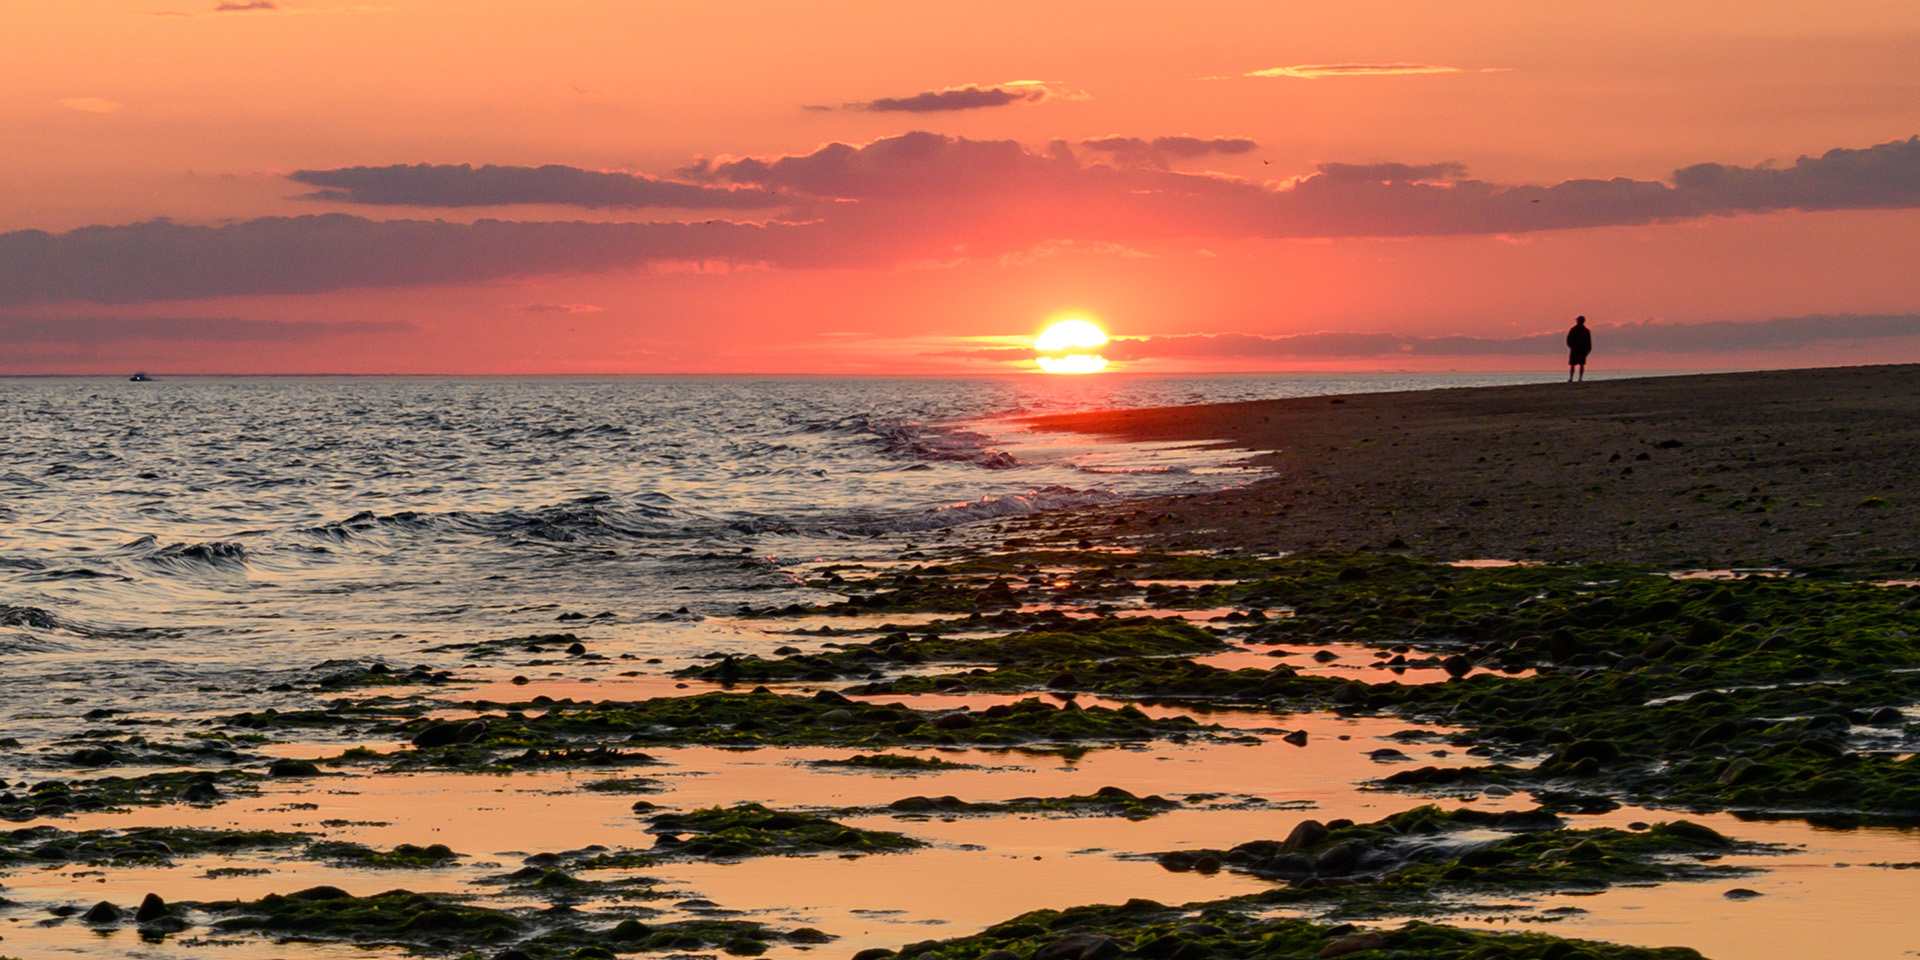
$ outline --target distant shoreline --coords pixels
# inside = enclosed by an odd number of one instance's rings
[[[1434,557],[1646,562],[1705,567],[1861,564],[1920,552],[1920,363],[1477,387],[1041,416],[1025,421],[1039,429],[1110,435],[1134,441],[1189,441],[1250,449],[1276,476],[1242,489],[1122,505],[1088,513],[1084,522],[1175,547],[1260,550],[1393,549]]]

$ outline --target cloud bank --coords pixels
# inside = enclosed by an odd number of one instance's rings
[[[189,341],[231,343],[248,342],[301,343],[342,336],[402,332],[414,329],[410,323],[382,321],[261,321],[230,317],[179,317],[133,318],[90,317],[54,319],[0,317],[0,344],[19,346],[52,344],[67,345],[94,345],[134,341],[153,342]]]
[[[1156,336],[1112,339],[1100,352],[1110,360],[1127,361],[1176,358],[1225,359],[1271,358],[1312,360],[1416,357],[1557,356],[1563,351],[1564,330],[1504,338],[1457,336],[1430,337],[1375,333],[1320,332],[1280,336],[1240,334]],[[1795,349],[1814,345],[1920,337],[1920,314],[1864,315],[1841,314],[1777,318],[1759,321],[1717,321],[1689,323],[1650,321],[1593,325],[1596,351],[1603,354],[1712,354]],[[989,348],[946,354],[984,360],[1013,361],[1029,360],[1036,352],[1021,348]]]
[[[0,304],[60,301],[117,302],[457,283],[695,262],[792,268],[871,268],[1014,255],[1048,245],[1125,245],[1181,240],[1394,237],[1485,235],[1656,223],[1783,211],[1920,209],[1920,137],[1800,158],[1789,166],[1698,164],[1681,169],[1668,181],[1579,179],[1546,186],[1497,184],[1471,179],[1459,163],[1324,164],[1315,174],[1278,184],[1169,170],[1153,159],[1248,151],[1251,141],[1176,137],[1142,140],[1111,138],[1075,146],[1060,140],[1035,150],[1016,143],[912,133],[859,145],[832,143],[807,154],[717,159],[688,167],[677,181],[566,168],[405,166],[300,172],[295,178],[356,202],[448,206],[540,202],[592,207],[660,205],[781,208],[766,222],[379,221],[340,214],[266,218],[219,226],[194,226],[163,220],[52,233],[31,230],[0,234]]]
[[[370,205],[400,205],[453,208],[524,204],[555,204],[594,209],[623,208],[747,209],[771,207],[780,201],[770,193],[750,187],[722,188],[670,181],[639,174],[595,171],[559,165],[532,167],[415,164],[294,171],[288,178],[299,183],[322,188],[303,199]]]
[[[1114,136],[1080,141],[1080,147],[1111,157],[1115,162],[1132,165],[1167,168],[1172,162],[1216,155],[1227,156],[1245,154],[1259,147],[1254,140],[1242,138],[1219,138],[1205,139],[1188,136],[1164,136],[1151,139]]]
[[[906,97],[885,97],[846,105],[846,109],[880,112],[928,113],[971,110],[1019,104],[1039,103],[1049,98],[1050,92],[1045,85],[1033,83],[1018,83],[986,87],[973,85],[921,93]]]

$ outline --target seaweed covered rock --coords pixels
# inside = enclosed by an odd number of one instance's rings
[[[754,802],[730,807],[709,807],[685,813],[662,813],[651,818],[649,829],[660,837],[654,853],[662,857],[692,857],[725,859],[824,852],[858,854],[900,851],[925,846],[919,841],[898,833],[857,829],[814,814],[775,810]]]

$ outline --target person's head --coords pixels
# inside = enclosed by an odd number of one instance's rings
[[[1583,316],[1577,316],[1575,323],[1578,326],[1584,326],[1586,322],[1586,318]]]

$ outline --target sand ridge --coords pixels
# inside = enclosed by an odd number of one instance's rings
[[[1262,451],[1254,460],[1277,474],[1243,489],[1102,508],[1096,518],[1174,546],[1232,546],[1260,550],[1390,548],[1441,557],[1637,561],[1704,567],[1861,564],[1912,553],[1920,518],[1920,364],[1640,378],[1357,395],[1047,416],[1030,420],[1037,428],[1114,435],[1136,440],[1195,440]]]

